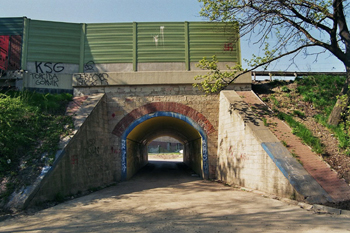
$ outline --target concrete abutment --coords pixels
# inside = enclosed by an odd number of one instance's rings
[[[258,190],[281,197],[296,197],[310,203],[321,203],[332,201],[328,194],[318,184],[289,153],[283,146],[242,101],[235,91],[224,91],[219,95],[212,95],[204,96],[190,85],[158,85],[156,86],[133,86],[104,88],[98,87],[81,88],[77,91],[89,96],[74,117],[77,131],[64,148],[49,171],[38,184],[24,205],[32,204],[55,199],[58,195],[67,196],[110,185],[114,183],[129,179],[148,162],[147,153],[147,144],[159,136],[172,136],[184,144],[184,162],[205,179],[218,179],[227,183]],[[178,90],[173,94],[165,94],[169,88]]]

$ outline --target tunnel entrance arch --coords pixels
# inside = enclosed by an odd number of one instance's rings
[[[112,132],[112,134],[118,137],[119,141],[121,169],[121,180],[125,180],[127,173],[127,163],[126,158],[127,154],[127,137],[132,130],[143,122],[152,119],[160,119],[156,117],[169,117],[169,118],[184,122],[188,125],[195,129],[198,134],[201,141],[201,155],[204,155],[203,172],[203,178],[207,179],[213,174],[209,162],[211,159],[208,153],[208,142],[211,142],[209,138],[216,130],[209,120],[204,115],[193,108],[183,104],[175,102],[151,102],[133,110],[127,114],[117,123]]]
[[[208,178],[209,169],[208,168],[208,161],[207,136],[204,130],[194,121],[188,117],[179,113],[171,112],[159,111],[142,116],[130,124],[126,129],[121,136],[121,153],[122,175],[121,173],[122,180],[126,180],[128,177],[128,162],[127,160],[128,156],[127,139],[137,143],[134,139],[141,140],[147,150],[147,140],[151,141],[155,138],[161,135],[168,135],[186,143],[187,139],[194,140],[189,142],[189,147],[184,153],[194,153],[190,157],[194,154],[198,154],[198,149],[196,153],[191,147],[194,147],[193,144],[199,144],[192,141],[200,140],[201,174],[204,178]],[[165,122],[171,126],[161,129],[157,129],[149,133],[145,132],[139,137],[136,136],[142,131],[147,131],[147,128],[154,127],[154,125],[158,123],[162,128],[163,126],[161,122]],[[187,132],[180,132],[174,129],[172,126],[177,126],[181,129]],[[198,166],[198,164],[191,164],[190,162],[189,166],[193,168],[193,166]],[[194,168],[194,170],[198,173],[198,169]],[[169,130],[173,130],[173,132],[169,132]],[[195,137],[197,133],[198,137]]]

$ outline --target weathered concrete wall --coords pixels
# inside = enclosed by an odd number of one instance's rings
[[[199,83],[199,81],[193,79],[197,75],[203,75],[207,74],[207,71],[199,70],[194,71],[161,71],[127,72],[116,72],[94,73],[77,73],[73,74],[73,86],[77,88],[83,87],[106,86],[113,86],[117,85],[119,86],[132,85],[165,85],[172,84],[176,85],[181,84],[186,84],[191,85],[194,83]],[[234,84],[230,88],[237,90],[246,90],[251,89],[251,82],[252,82],[250,73],[246,73],[235,80]]]
[[[201,125],[209,121],[213,127],[210,131],[208,138],[209,172],[210,178],[215,178],[217,143],[217,135],[216,131],[218,124],[219,95],[212,95],[204,96],[202,92],[190,85],[151,85],[147,86],[143,85],[125,86],[88,87],[82,87],[76,88],[76,93],[82,93],[86,95],[97,93],[107,93],[107,105],[108,131],[109,135],[111,152],[117,162],[116,166],[118,170],[122,170],[121,156],[121,137],[115,133],[113,131],[118,123],[131,112],[137,114],[137,116],[129,115],[130,119],[125,119],[129,124],[141,116],[141,113],[146,115],[148,110],[152,110],[157,111],[157,109],[178,112],[184,115],[188,115],[190,119],[199,118],[195,120]],[[155,104],[144,109],[143,106],[154,102]],[[121,174],[117,174],[116,180],[121,180]],[[251,87],[247,84],[247,89]],[[177,106],[177,103],[182,104]],[[187,105],[187,108],[182,107]]]
[[[55,161],[52,167],[41,183],[31,204],[48,200],[52,200],[59,196],[65,196],[74,194],[105,185],[111,184],[116,181],[116,164],[114,158],[111,156],[109,144],[107,139],[108,125],[106,113],[107,111],[107,99],[105,95],[99,95],[95,96],[91,96],[83,103],[75,118],[75,123],[77,131],[74,136],[69,142],[60,155]]]
[[[263,124],[240,98],[234,91],[222,91],[220,97],[220,101],[218,147],[218,160],[217,173],[218,179],[225,181],[227,183],[246,187],[287,198],[294,197],[300,198],[312,203],[330,201],[329,196],[293,157],[283,146],[273,134]]]
[[[175,112],[179,111],[178,106],[174,103],[179,103],[194,109],[202,114],[215,127],[208,137],[208,141],[209,171],[209,177],[214,178],[215,174],[217,142],[217,135],[215,130],[217,127],[218,95],[204,96],[200,95],[192,86],[176,85],[175,86],[169,85],[161,85],[159,86],[143,86],[120,88],[115,88],[115,92],[107,92],[108,102],[109,127],[112,131],[120,120],[127,114],[138,108],[150,103],[169,103],[169,111]],[[120,138],[111,132],[111,146],[119,148],[120,144]],[[115,155],[120,158],[120,153]],[[198,174],[203,174],[197,170]],[[167,92],[167,96],[163,94]],[[197,92],[197,95],[193,94]]]
[[[37,91],[44,92],[62,93],[63,92],[73,93],[72,80],[72,74],[48,73],[31,73],[27,72],[24,76],[24,80],[23,84],[24,88]]]
[[[202,150],[201,144],[201,140],[199,137],[198,139],[191,141],[186,144],[186,156],[184,156],[184,163],[190,167],[191,167],[192,170],[199,175],[202,175],[202,153],[201,148]]]
[[[127,179],[130,179],[137,171],[148,163],[147,154],[147,148],[142,144],[127,139]],[[145,151],[146,148],[146,153]]]

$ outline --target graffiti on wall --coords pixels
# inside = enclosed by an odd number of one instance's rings
[[[224,46],[224,51],[233,51],[234,50],[233,45],[233,43],[225,43]]]
[[[203,169],[205,176],[208,176],[209,171],[208,162],[208,156],[207,145],[207,141],[204,137],[202,140],[202,155],[203,165]]]
[[[95,65],[94,61],[90,61],[84,64],[84,72],[93,71],[94,71],[94,67]]]
[[[22,36],[18,35],[16,36],[12,36],[11,35],[10,40],[9,57],[8,70],[20,70],[21,68],[21,60],[22,42]]]
[[[100,156],[100,148],[96,143],[96,139],[89,139],[87,145],[85,149],[86,151],[86,155],[89,156],[96,156],[96,157]]]
[[[63,64],[61,63],[44,62],[40,62],[36,61],[35,63],[35,67],[36,73],[59,73],[63,71],[64,71],[65,68]]]
[[[10,36],[2,35],[4,36],[0,36],[0,69],[5,71],[10,70],[18,70],[20,69],[21,57],[20,59],[21,53],[21,47],[22,37],[20,36]]]
[[[109,85],[108,82],[109,75],[106,73],[85,73],[81,74],[81,73],[79,74],[74,74],[74,76],[77,82],[78,86],[94,86],[105,85]]]
[[[122,173],[124,177],[125,179],[126,177],[127,163],[126,156],[127,152],[126,151],[126,140],[123,139],[121,144],[122,156]]]
[[[40,86],[47,86],[58,87],[59,85],[59,80],[56,74],[52,74],[48,73],[44,74],[45,73],[32,73],[31,75],[31,79],[33,80],[35,85]]]
[[[0,36],[0,69],[5,70],[7,70],[8,64],[8,60],[9,40],[9,36]]]
[[[153,36],[153,41],[155,44],[157,48],[158,46],[159,41],[161,44],[162,45],[164,46],[164,30],[165,26],[160,26],[160,31],[158,35]]]
[[[78,165],[78,160],[79,162],[78,157],[78,155],[71,155],[71,159],[70,157],[71,161],[71,164],[74,165]]]

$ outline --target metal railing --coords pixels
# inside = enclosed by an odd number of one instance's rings
[[[272,81],[272,77],[275,76],[295,77],[306,76],[319,75],[338,76],[345,76],[346,74],[346,72],[298,72],[280,71],[251,71],[253,78],[254,76],[254,81],[256,81],[256,77],[259,76],[269,76],[271,81]]]

